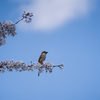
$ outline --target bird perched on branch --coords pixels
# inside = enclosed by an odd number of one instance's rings
[[[38,60],[39,63],[42,64],[43,64],[43,60],[44,62],[46,58],[46,54],[49,53],[47,51],[43,51],[40,56]],[[38,75],[39,77],[39,72]]]

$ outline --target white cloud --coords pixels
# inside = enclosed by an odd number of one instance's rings
[[[21,5],[20,10],[21,8],[21,11],[33,12],[34,15],[33,20],[30,25],[23,23],[19,24],[21,25],[22,28],[22,26],[26,29],[31,29],[35,30],[33,29],[44,30],[50,30],[58,27],[64,24],[65,23],[66,23],[72,19],[74,19],[80,16],[83,16],[87,14],[91,7],[91,4],[92,0],[41,0],[33,1],[35,0],[30,0],[30,3],[29,3],[25,5]]]

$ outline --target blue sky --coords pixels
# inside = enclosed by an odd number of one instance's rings
[[[55,64],[60,64],[64,63],[64,67],[63,71],[58,68],[54,68],[52,73],[46,73],[48,74],[42,73],[39,78],[36,70],[33,72],[6,72],[0,75],[0,100],[100,100],[100,78],[99,80],[100,72],[100,15],[100,1],[98,0],[93,1],[87,0],[61,0],[50,0],[52,1],[46,0],[38,0],[37,2],[34,0],[0,0],[0,21],[2,22],[5,20],[10,20],[13,22],[15,22],[22,17],[23,11],[33,12],[34,16],[32,22],[28,24],[23,21],[16,25],[17,31],[16,29],[17,34],[14,38],[9,36],[7,39],[7,44],[0,47],[0,61],[7,60],[7,59],[11,60],[11,59],[24,61],[26,64],[30,64],[30,61],[37,62],[41,52],[45,50],[49,52],[46,59],[47,62],[51,62]]]

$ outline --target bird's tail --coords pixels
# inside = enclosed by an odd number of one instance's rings
[[[38,76],[40,76],[40,73],[38,73]]]

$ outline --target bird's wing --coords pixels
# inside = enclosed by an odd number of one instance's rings
[[[40,55],[39,60],[38,58],[38,62],[42,64],[44,62],[42,61],[43,55]]]

